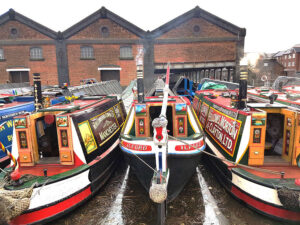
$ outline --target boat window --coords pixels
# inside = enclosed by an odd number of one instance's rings
[[[150,136],[153,136],[153,131],[152,122],[155,118],[159,117],[159,116],[161,112],[161,106],[150,106],[149,109],[150,119],[149,123],[150,129]],[[172,110],[172,106],[167,106],[166,116],[168,121],[167,130],[169,130],[168,134],[172,136],[173,136],[173,125]]]
[[[56,126],[55,122],[54,117],[54,115],[52,120],[51,115],[47,115],[47,116],[36,119],[36,131],[38,148],[39,158],[40,158],[39,163],[59,163],[59,150],[58,143]]]

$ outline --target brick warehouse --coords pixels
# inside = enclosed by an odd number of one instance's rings
[[[165,72],[167,62],[171,62],[171,73],[176,74],[186,75],[198,80],[203,77],[213,77],[217,79],[236,81],[239,68],[239,62],[244,52],[244,41],[247,30],[238,27],[218,17],[203,10],[197,6],[191,10],[152,31],[145,31],[103,7],[94,13],[63,32],[56,32],[18,13],[11,9],[0,17],[0,83],[11,82],[32,82],[32,73],[40,73],[43,85],[62,84],[66,82],[72,85],[78,85],[81,79],[88,78],[95,78],[101,81],[115,79],[119,80],[122,86],[128,85],[130,81],[136,78],[136,65],[135,58],[140,48],[144,48],[144,70],[146,86],[153,83],[154,75]]]

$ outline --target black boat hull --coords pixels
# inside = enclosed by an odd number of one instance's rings
[[[167,164],[170,171],[167,192],[168,190],[168,195],[167,200],[170,201],[174,200],[183,189],[185,185],[196,171],[196,167],[199,163],[201,152],[196,154],[189,154],[185,155],[173,154],[169,154],[167,157]],[[142,185],[148,193],[150,186],[154,171],[148,167],[155,168],[155,154],[138,155],[144,162],[137,158],[137,156],[127,152],[123,151],[126,162],[128,163]],[[149,166],[145,165],[148,164]]]

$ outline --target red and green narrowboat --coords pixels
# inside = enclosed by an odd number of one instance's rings
[[[51,221],[69,212],[84,202],[97,192],[106,182],[112,174],[122,156],[119,147],[119,137],[126,115],[123,103],[115,97],[105,96],[92,96],[75,99],[69,98],[71,102],[66,104],[61,104],[38,110],[34,113],[29,113],[15,117],[13,134],[11,167],[7,168],[0,175],[0,183],[3,189],[0,190],[0,197],[2,201],[9,202],[10,196],[19,195],[23,191],[32,193],[27,199],[28,207],[22,210],[18,215],[10,210],[12,204],[2,205],[0,211],[6,217],[1,220],[10,220],[10,224],[39,224]],[[15,203],[21,204],[21,199]]]
[[[283,221],[300,223],[300,110],[296,108],[291,108],[286,105],[278,104],[271,98],[268,102],[252,99],[248,94],[248,102],[246,102],[247,96],[241,97],[241,94],[246,91],[222,89],[220,90],[205,90],[197,91],[193,103],[193,107],[206,135],[206,143],[213,156],[204,155],[205,161],[221,183],[233,196],[261,214]],[[244,108],[239,106],[244,104]]]

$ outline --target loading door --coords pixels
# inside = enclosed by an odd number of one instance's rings
[[[9,79],[11,83],[20,83],[29,82],[29,72],[27,71],[11,71],[10,74]]]
[[[120,81],[120,70],[101,70],[100,74],[101,72],[101,81],[105,81],[114,80]]]

